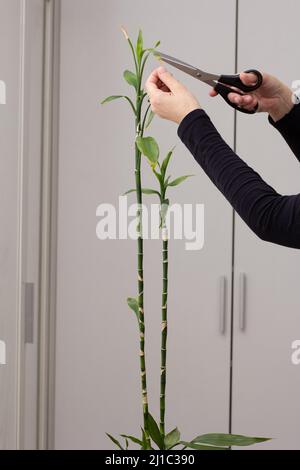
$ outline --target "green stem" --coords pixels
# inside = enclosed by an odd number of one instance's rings
[[[132,43],[129,37],[128,39],[127,39],[131,49],[135,65],[136,75],[138,76],[139,69],[136,59],[134,48]]]
[[[138,229],[138,244],[137,242],[138,250],[138,294],[139,316],[140,346],[140,370],[141,374],[142,396],[144,423],[145,432],[147,427],[148,407],[146,374],[145,353],[145,334],[144,311],[144,298],[143,293],[144,289],[143,266],[143,248],[142,225],[142,208],[141,175],[140,171],[141,157],[140,152],[136,149],[136,185],[138,210],[137,214],[138,224],[137,231]]]
[[[147,109],[145,113],[142,125],[142,134],[144,133],[146,120],[148,113],[151,107],[151,104],[150,104]]]
[[[137,244],[138,252],[137,256],[138,266],[138,295],[139,317],[140,349],[140,369],[141,379],[142,401],[144,427],[148,449],[152,448],[148,430],[148,405],[147,382],[146,370],[145,347],[145,331],[144,308],[144,283],[143,260],[143,239],[142,216],[142,195],[141,172],[141,153],[135,144],[135,170],[136,190],[137,202],[138,206],[137,215],[138,224],[137,227],[138,237]],[[136,122],[136,136],[143,136],[143,130],[141,127],[141,114],[142,100],[140,88],[141,79],[139,79],[136,108],[137,109]]]
[[[165,435],[165,408],[166,386],[166,369],[167,347],[167,334],[168,330],[167,317],[168,284],[168,240],[164,238],[163,243],[163,251],[162,255],[163,265],[163,280],[162,303],[162,319],[161,342],[161,363],[160,390],[160,431],[163,436]],[[162,230],[166,230],[166,226],[164,225]]]
[[[144,71],[145,65],[150,54],[151,53],[147,53],[142,63],[141,68],[141,74],[142,76]]]

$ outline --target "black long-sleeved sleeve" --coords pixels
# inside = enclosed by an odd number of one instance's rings
[[[274,122],[270,115],[268,117],[270,124],[274,126],[281,134],[299,161],[300,161],[300,109],[300,105],[295,105],[290,112],[277,122]]]
[[[177,132],[179,137],[189,150],[210,179],[223,194],[247,225],[263,240],[289,247],[300,249],[300,194],[292,195],[280,195],[260,177],[258,173],[251,168],[228,146],[219,133],[204,110],[196,109],[189,113],[180,123]],[[300,135],[298,130],[300,123],[300,105],[294,107],[290,113],[276,123],[269,118],[270,123],[279,130],[279,131],[300,161]]]

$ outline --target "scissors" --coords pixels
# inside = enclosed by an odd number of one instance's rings
[[[257,90],[262,84],[263,80],[263,76],[258,70],[252,69],[245,71],[245,73],[252,73],[256,75],[258,81],[253,85],[245,85],[241,80],[238,74],[232,75],[220,75],[208,73],[201,70],[180,60],[160,52],[156,50],[155,56],[165,62],[213,87],[215,91],[219,93],[222,97],[230,106],[239,111],[248,114],[255,114],[258,108],[258,103],[254,109],[250,110],[245,109],[230,101],[228,97],[229,93],[233,92],[241,95]]]

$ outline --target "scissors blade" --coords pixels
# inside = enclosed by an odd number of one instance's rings
[[[162,60],[167,63],[188,74],[195,78],[196,78],[214,87],[217,84],[212,81],[220,79],[220,75],[213,74],[207,73],[203,71],[198,68],[184,62],[178,59],[158,51],[156,53],[157,58]]]

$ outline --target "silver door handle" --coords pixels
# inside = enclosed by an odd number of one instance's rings
[[[34,284],[27,282],[23,284],[24,292],[24,313],[25,327],[24,329],[25,343],[30,344],[34,344]]]
[[[6,345],[5,341],[1,340],[0,341],[0,366],[2,365],[6,365]]]
[[[6,83],[2,80],[0,80],[0,105],[5,105],[6,103]]]
[[[244,273],[240,273],[239,280],[239,327],[241,331],[244,331],[246,327],[246,274]]]
[[[219,307],[219,330],[220,334],[224,335],[225,334],[226,326],[226,279],[225,275],[220,277],[219,286],[219,292],[220,297],[219,302],[220,300]]]

